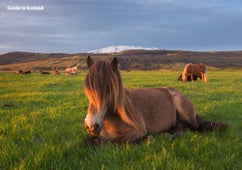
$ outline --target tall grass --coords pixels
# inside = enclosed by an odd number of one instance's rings
[[[242,70],[211,70],[208,74],[208,83],[203,83],[199,81],[191,83],[183,83],[176,80],[180,72],[174,71],[152,71],[146,72],[140,71],[122,72],[122,76],[126,87],[131,88],[172,86],[186,94],[194,103],[199,114],[206,119],[228,123],[229,127],[226,132],[221,133],[216,131],[212,132],[199,133],[187,131],[182,138],[173,137],[172,142],[163,134],[156,134],[153,140],[144,142],[138,145],[131,145],[129,144],[118,146],[112,143],[97,147],[87,147],[84,143],[84,138],[88,135],[83,125],[83,121],[85,117],[88,103],[87,99],[83,92],[83,83],[86,73],[82,72],[78,76],[52,75],[41,75],[37,74],[27,75],[18,75],[11,73],[0,73],[0,169],[118,169],[242,169],[241,161],[242,126],[242,100],[241,96]]]

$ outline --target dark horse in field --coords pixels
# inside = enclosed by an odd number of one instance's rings
[[[182,74],[182,81],[190,81],[188,80],[189,76],[192,82],[193,80],[193,76],[200,77],[201,77],[201,78],[203,82],[207,82],[207,78],[206,74],[207,68],[203,63],[196,64],[188,63],[185,67]]]
[[[40,71],[40,74],[52,74],[50,72],[44,71]]]
[[[26,71],[20,70],[16,73],[19,74],[31,74],[31,71]]]
[[[87,60],[87,64],[89,68],[84,84],[84,91],[89,100],[89,104],[87,114],[84,123],[87,130],[91,135],[86,140],[86,144],[100,144],[112,141],[118,143],[135,143],[144,139],[148,132],[150,133],[167,132],[176,132],[181,135],[186,128],[199,131],[218,129],[222,130],[226,129],[227,125],[223,123],[208,121],[201,118],[197,113],[193,104],[185,95],[171,87],[153,88],[128,89],[123,86],[121,75],[118,69],[118,61],[115,57],[111,62],[107,61],[98,61],[94,62],[89,55]]]

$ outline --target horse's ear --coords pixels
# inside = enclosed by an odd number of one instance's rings
[[[93,64],[94,63],[91,57],[89,56],[88,55],[87,61],[87,65],[89,69],[90,69],[90,68]]]
[[[112,68],[115,72],[117,70],[118,66],[118,61],[116,57],[114,57],[111,63]]]

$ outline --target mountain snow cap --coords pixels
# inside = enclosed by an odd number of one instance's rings
[[[120,45],[118,46],[111,46],[95,50],[90,51],[87,53],[92,53],[96,54],[103,53],[116,53],[121,52],[127,50],[160,50],[157,48],[153,48],[155,47],[149,48],[137,46],[130,46]]]

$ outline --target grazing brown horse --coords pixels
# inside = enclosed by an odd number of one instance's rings
[[[84,123],[87,130],[91,135],[86,140],[86,144],[99,144],[111,141],[119,143],[135,143],[145,138],[147,132],[151,133],[166,132],[177,132],[178,134],[182,134],[184,129],[187,128],[198,131],[218,129],[222,130],[226,129],[227,125],[222,123],[208,121],[203,119],[198,115],[192,102],[180,92],[171,87],[157,88],[152,88],[128,89],[123,86],[121,75],[118,69],[118,61],[115,57],[112,62],[104,61],[98,61],[94,62],[89,55],[87,63],[89,70],[84,83],[84,91],[89,100],[88,111]]]
[[[201,76],[202,77],[202,81],[205,82],[207,82],[206,70],[206,66],[203,64],[202,63],[196,64],[195,64],[190,63],[186,65],[183,71],[182,77],[182,81],[188,81],[187,77],[190,76],[191,81],[193,81],[193,76],[197,76],[197,77]]]

